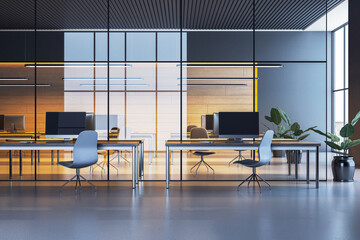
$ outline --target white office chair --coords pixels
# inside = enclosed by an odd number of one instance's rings
[[[239,184],[237,188],[237,190],[239,190],[241,185],[247,181],[248,181],[248,188],[251,181],[257,181],[258,184],[261,192],[261,186],[259,182],[259,179],[264,182],[268,185],[271,191],[271,187],[269,183],[256,174],[256,168],[267,164],[271,161],[272,157],[271,145],[274,133],[272,130],[268,130],[264,135],[261,141],[260,145],[258,149],[259,159],[259,161],[253,160],[251,159],[247,159],[239,161],[235,161],[234,164],[240,164],[244,166],[249,167],[253,169],[253,173],[246,179]]]
[[[76,177],[76,182],[75,191],[78,187],[78,182],[81,191],[81,187],[80,178],[81,178],[90,184],[96,192],[96,187],[81,175],[80,174],[80,168],[88,167],[94,164],[98,161],[97,144],[98,135],[96,131],[82,131],[79,135],[75,143],[73,152],[74,156],[73,161],[63,161],[58,163],[58,164],[68,168],[72,168],[76,169],[76,175],[69,180],[61,187],[61,192],[65,186]]]
[[[196,167],[197,165],[196,174],[194,175],[197,175],[198,170],[201,165],[202,164],[204,164],[206,166],[207,170],[208,173],[209,171],[209,167],[213,172],[213,174],[215,174],[215,170],[204,160],[204,156],[215,154],[215,152],[205,151],[195,151],[193,154],[201,157],[200,161],[193,166],[190,170],[191,173],[192,169]],[[205,128],[200,128],[194,127],[196,128],[192,128],[190,134],[190,138],[194,139],[195,138],[209,138],[207,131]]]

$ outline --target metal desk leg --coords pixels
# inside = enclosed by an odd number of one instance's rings
[[[141,152],[142,166],[142,176],[144,176],[144,143],[141,143]]]
[[[58,149],[57,152],[57,163],[59,163],[60,153]]]
[[[319,148],[317,145],[316,150],[316,188],[319,188]]]
[[[34,155],[34,151],[32,149],[31,151],[31,165],[33,165]]]
[[[37,150],[38,152],[37,151],[38,155],[38,164],[40,164],[40,150]]]
[[[174,163],[173,152],[172,150],[170,156],[171,161],[171,165],[175,164]]]
[[[288,175],[291,176],[291,159],[292,161],[291,155],[292,155],[290,151],[288,151]]]
[[[166,189],[169,189],[169,182],[170,178],[169,167],[169,148],[170,147],[166,146]]]
[[[20,150],[19,153],[19,175],[22,176],[22,150]]]
[[[298,162],[299,158],[298,160],[298,154],[297,153],[299,152],[295,151],[295,178],[298,179]]]
[[[309,161],[310,157],[309,159],[310,152],[311,151],[307,150],[307,157],[306,162],[307,160],[306,166],[307,164],[306,176],[307,184],[311,183],[310,182],[310,176],[309,178],[310,174],[309,172],[310,170]]]
[[[51,164],[54,165],[54,150],[51,150]]]
[[[12,150],[9,150],[9,179],[12,179]]]
[[[139,162],[140,164],[139,155],[139,146],[137,146],[136,149],[136,184],[139,184],[140,172],[140,166]]]
[[[136,163],[136,159],[135,155],[136,155],[135,151],[135,147],[132,147],[132,188],[135,189],[136,187],[136,169],[135,167]]]

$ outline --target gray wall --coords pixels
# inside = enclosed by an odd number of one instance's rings
[[[259,70],[259,92],[258,96],[259,102],[259,106],[260,122],[264,122],[264,116],[269,114],[271,108],[279,106],[287,112],[293,122],[295,121],[299,122],[303,129],[316,125],[320,129],[325,131],[326,127],[326,91],[329,91],[331,84],[328,84],[328,90],[326,90],[326,63],[314,63],[314,61],[326,61],[326,37],[325,32],[288,32],[280,31],[278,32],[256,32],[255,39],[256,54],[255,61],[277,61],[285,67],[281,68],[263,68]],[[188,61],[252,61],[252,52],[253,38],[251,32],[188,32]],[[307,140],[323,142],[324,138],[313,133]],[[331,59],[329,52],[331,44],[330,34],[328,34],[328,59]],[[328,83],[331,78],[330,64],[328,70]],[[266,129],[261,125],[260,128],[262,132]],[[311,63],[304,63],[304,61],[311,61]],[[324,143],[321,150],[325,150]],[[330,118],[328,118],[328,125],[330,122]]]
[[[269,114],[271,108],[279,106],[288,114],[292,122],[298,121],[303,129],[317,125],[320,130],[325,130],[326,126],[326,112],[325,71],[326,67],[324,63],[285,63],[283,68],[259,69],[259,85],[258,91],[260,123],[266,123],[264,116]],[[316,134],[312,133],[307,140],[321,142],[325,139]],[[265,127],[261,124],[259,129],[265,132]],[[325,149],[323,145],[323,150]]]

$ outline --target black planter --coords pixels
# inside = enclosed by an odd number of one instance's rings
[[[285,157],[285,151],[283,150],[274,150],[272,151],[273,157]]]
[[[300,150],[286,150],[287,163],[288,162],[290,161],[290,156],[291,158],[291,163],[295,163],[296,159],[297,156],[298,163],[301,163],[302,155],[302,151]]]
[[[334,178],[333,180],[339,182],[351,182],[355,181],[353,180],[355,169],[355,163],[352,156],[334,156],[334,158],[332,162],[332,170]]]

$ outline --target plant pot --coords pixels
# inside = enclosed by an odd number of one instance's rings
[[[283,150],[272,150],[273,157],[285,157],[285,151]]]
[[[352,182],[355,180],[353,180],[355,169],[355,163],[352,156],[334,156],[332,163],[332,170],[334,178],[333,180],[339,182]]]
[[[290,158],[291,156],[291,163],[295,163],[296,159],[297,156],[298,163],[301,163],[302,153],[302,151],[300,150],[286,150],[287,163],[289,163]]]

